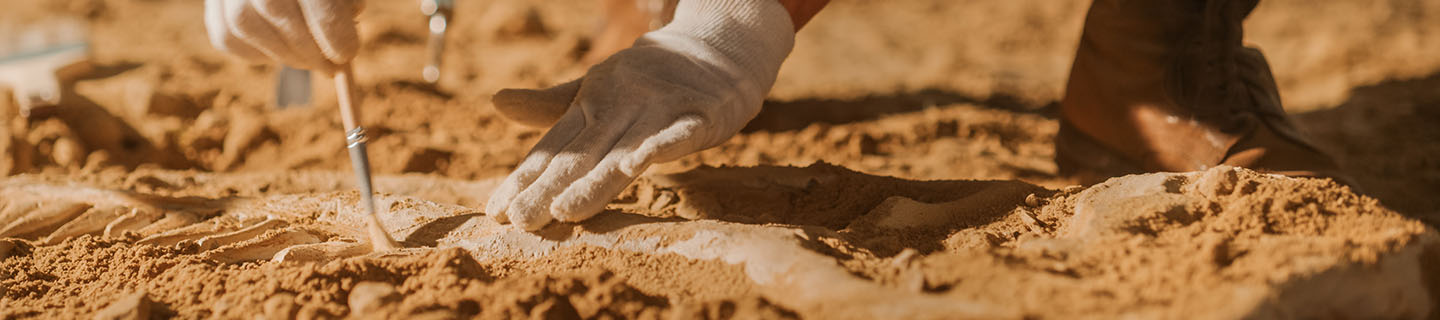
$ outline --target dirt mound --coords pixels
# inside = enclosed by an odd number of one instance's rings
[[[409,1],[369,1],[361,22],[362,53],[354,63],[377,185],[387,208],[386,228],[409,248],[384,254],[367,253],[330,82],[317,75],[311,108],[272,109],[275,66],[247,64],[212,49],[202,31],[200,0],[8,2],[0,21],[24,21],[68,15],[90,21],[94,70],[76,80],[59,107],[27,118],[0,92],[0,318],[122,317],[319,318],[379,316],[425,318],[1121,318],[1420,318],[1440,304],[1440,240],[1423,222],[1440,226],[1440,166],[1436,165],[1440,100],[1436,34],[1428,29],[1440,3],[1265,0],[1247,22],[1247,38],[1265,50],[1290,111],[1310,110],[1296,118],[1361,184],[1355,190],[1322,180],[1284,178],[1230,168],[1122,177],[1086,189],[1056,176],[1052,145],[1057,126],[1053,101],[1059,98],[1087,1],[1030,0],[999,2],[910,1],[878,3],[837,0],[801,33],[761,114],[724,145],[651,169],[592,221],[554,225],[532,234],[497,224],[476,209],[544,131],[508,123],[488,103],[499,88],[545,86],[579,76],[598,10],[594,1],[460,1],[452,21],[441,81],[434,86],[420,80],[427,23]]]
[[[129,306],[159,317],[202,318],[206,317],[245,318],[259,316],[276,319],[295,318],[330,318],[351,315],[397,315],[422,316],[477,315],[489,318],[540,317],[570,318],[608,316],[630,318],[661,315],[673,309],[663,297],[647,295],[628,285],[613,273],[600,268],[578,268],[555,273],[514,275],[499,280],[490,266],[481,266],[465,252],[455,249],[434,251],[396,258],[353,259],[324,264],[257,264],[227,265],[193,257],[194,250],[130,244],[120,240],[85,238],[60,246],[35,249],[27,248],[17,254],[30,257],[7,267],[6,316],[51,318],[91,314],[137,292],[152,301],[149,306]],[[706,312],[707,305],[697,304],[686,312]],[[751,301],[747,307],[765,309],[765,301]],[[84,300],[70,299],[72,293],[87,296]],[[49,297],[31,301],[19,297]]]
[[[681,161],[689,166],[807,165],[819,160],[873,174],[915,179],[1019,179],[1055,188],[1068,184],[1055,175],[1051,142],[1057,127],[1051,103],[1059,98],[1087,1],[1038,1],[996,4],[919,1],[880,5],[838,0],[801,33],[764,110],[743,133],[723,146]],[[77,79],[65,107],[48,116],[20,120],[11,99],[0,99],[0,134],[2,173],[92,173],[110,168],[154,167],[222,172],[294,170],[346,171],[349,167],[330,83],[316,75],[313,108],[272,110],[275,66],[246,64],[213,49],[202,34],[201,4],[187,1],[67,1],[17,3],[4,15],[25,22],[48,16],[82,16],[92,24],[94,72]],[[437,86],[420,81],[427,22],[408,2],[369,2],[360,29],[366,47],[355,63],[375,171],[388,174],[421,173],[460,179],[485,179],[507,173],[544,131],[512,124],[497,116],[488,99],[499,88],[544,86],[571,80],[587,67],[578,61],[588,48],[596,11],[592,2],[530,3],[509,0],[459,4],[450,34],[444,75]],[[1248,39],[1265,49],[1291,111],[1312,110],[1317,116],[1300,115],[1300,125],[1313,133],[1371,193],[1409,214],[1430,214],[1437,205],[1425,195],[1440,191],[1428,147],[1379,160],[1406,146],[1378,146],[1384,140],[1415,146],[1440,137],[1423,125],[1436,118],[1433,74],[1440,70],[1440,60],[1431,59],[1436,35],[1423,27],[1440,9],[1433,4],[1344,1],[1318,7],[1302,1],[1266,0],[1247,23]],[[1362,118],[1375,125],[1371,131],[1341,120]],[[1345,101],[1352,87],[1374,84]]]
[[[88,314],[142,293],[151,314],[189,317],[266,315],[313,317],[379,314],[414,316],[709,317],[902,317],[911,318],[1063,316],[1115,317],[1368,316],[1420,317],[1430,313],[1438,283],[1429,280],[1440,255],[1440,239],[1434,231],[1326,180],[1295,179],[1224,167],[1203,172],[1128,176],[1090,187],[1056,191],[1016,182],[958,181],[915,181],[866,175],[827,165],[807,167],[707,168],[646,177],[606,212],[582,224],[556,224],[533,234],[498,224],[467,208],[404,197],[382,197],[390,206],[384,224],[411,249],[317,262],[278,262],[287,250],[272,246],[269,254],[235,259],[234,253],[273,245],[265,240],[206,247],[212,236],[193,235],[167,246],[143,245],[175,234],[84,235],[52,246],[20,241],[0,263],[0,283],[7,315],[23,317]],[[361,240],[359,212],[341,210],[359,199],[350,191],[252,197],[159,197],[146,202],[164,210],[216,211],[194,225],[264,216],[316,234],[315,242],[332,243]],[[47,212],[42,208],[80,202],[103,206],[85,187],[42,187],[39,182],[8,185],[5,191],[55,192],[48,203],[31,208],[7,202],[8,211]],[[292,228],[282,228],[255,237],[267,239]]]

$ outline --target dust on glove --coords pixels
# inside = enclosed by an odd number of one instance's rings
[[[630,48],[621,51],[591,68],[581,79],[545,90],[505,90],[493,99],[503,115],[534,125],[554,124],[520,164],[492,194],[485,211],[500,222],[511,222],[528,230],[536,230],[555,220],[576,222],[593,216],[652,164],[669,161],[724,143],[757,115],[785,57],[793,47],[795,29],[786,10],[775,0],[699,0],[679,2],[672,24],[643,36]],[[547,115],[564,110],[559,119]]]

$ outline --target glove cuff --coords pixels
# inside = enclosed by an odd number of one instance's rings
[[[697,57],[719,65],[732,73],[737,79],[741,90],[750,91],[755,99],[763,99],[775,82],[780,66],[793,48],[795,32],[790,16],[784,7],[777,0],[680,0],[672,23],[661,29],[656,33],[677,33],[703,42],[718,53],[725,61],[714,61],[704,56]]]

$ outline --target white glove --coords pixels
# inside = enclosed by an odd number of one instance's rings
[[[205,0],[205,22],[212,45],[219,49],[255,62],[276,61],[295,67],[327,72],[355,57],[359,42],[356,29],[356,17],[362,5],[355,0]]]
[[[580,80],[544,90],[504,90],[494,98],[499,110],[532,124],[546,124],[554,118],[523,116],[554,110],[566,110],[510,176],[492,194],[485,211],[501,222],[513,222],[527,230],[539,229],[555,219],[574,222],[586,219],[602,211],[606,204],[653,163],[666,162],[725,142],[757,114],[782,62],[794,45],[794,28],[786,10],[775,0],[689,0],[678,3],[673,24],[643,36],[630,48],[621,51],[591,68]]]

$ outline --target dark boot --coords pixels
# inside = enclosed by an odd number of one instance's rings
[[[1345,182],[1334,161],[1306,140],[1283,110],[1273,77],[1262,53],[1243,44],[1242,22],[1259,0],[1168,0],[1152,1],[1096,0],[1091,6],[1061,107],[1061,129],[1056,139],[1056,157],[1061,175],[1078,178],[1082,183],[1095,183],[1114,176],[1159,171],[1196,171],[1223,164],[1295,176],[1329,177]]]

